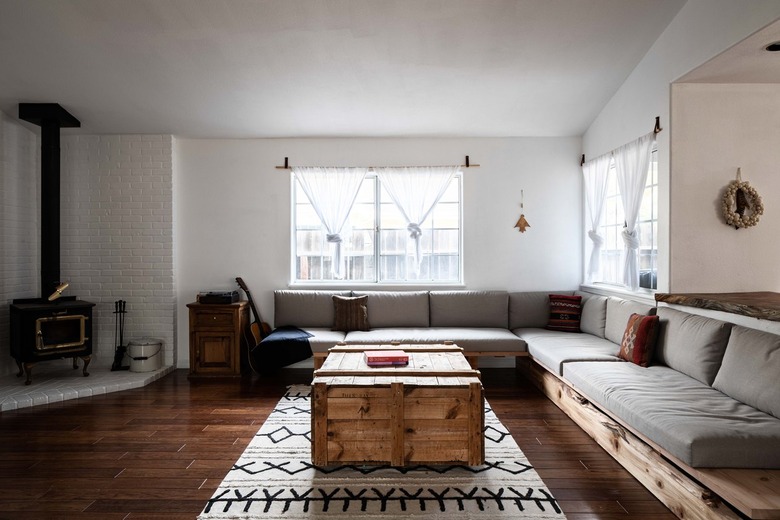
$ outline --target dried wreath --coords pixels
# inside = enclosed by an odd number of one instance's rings
[[[762,200],[756,189],[750,185],[748,181],[741,181],[741,171],[738,169],[737,179],[733,181],[727,186],[722,199],[722,211],[727,224],[732,225],[737,229],[751,227],[757,224],[764,210]],[[749,209],[749,213],[745,212]]]

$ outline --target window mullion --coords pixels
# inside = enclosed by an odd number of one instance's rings
[[[374,271],[374,282],[377,283],[381,281],[381,246],[380,242],[381,238],[381,197],[381,187],[378,177],[374,176],[374,232],[374,262],[375,266]]]

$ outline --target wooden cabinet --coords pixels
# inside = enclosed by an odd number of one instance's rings
[[[187,305],[189,309],[190,357],[189,378],[224,377],[240,377],[242,370],[242,360],[245,354],[244,338],[249,325],[249,307],[246,301],[229,304],[211,304],[191,303]]]

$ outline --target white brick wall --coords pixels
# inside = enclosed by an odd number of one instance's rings
[[[121,299],[127,301],[125,328],[125,345],[129,339],[147,336],[162,339],[164,346],[164,365],[175,364],[175,299],[173,266],[172,177],[172,137],[167,135],[63,136],[61,141],[62,159],[62,214],[61,277],[71,283],[66,293],[95,303],[93,331],[93,362],[109,366],[113,360],[115,327],[114,302]]]
[[[39,178],[40,146],[37,134],[26,128],[16,120],[0,112],[0,307],[0,375],[6,375],[17,371],[16,364],[10,356],[9,335],[9,306],[14,298],[29,298],[38,296],[40,279],[39,258],[40,183]]]

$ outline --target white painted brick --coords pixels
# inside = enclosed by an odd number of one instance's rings
[[[128,300],[127,333],[165,338],[169,363],[174,359],[175,299],[173,280],[172,246],[172,138],[168,136],[113,135],[109,136],[69,136],[63,138],[63,182],[68,175],[68,191],[63,190],[63,229],[67,229],[68,240],[74,239],[66,249],[63,235],[62,276],[71,280],[71,293],[100,302],[101,309],[96,314],[94,337],[96,357],[108,362],[114,357],[114,326],[113,301],[120,299]]]
[[[0,265],[0,300],[6,304],[15,298],[27,298],[39,296],[39,251],[38,234],[40,203],[39,169],[40,165],[40,143],[36,133],[23,126],[15,119],[0,112],[0,189],[0,233],[3,237],[2,258]],[[6,345],[9,334],[9,318],[7,304],[0,314],[0,345]],[[0,375],[15,373],[16,365],[7,353],[0,357]]]

